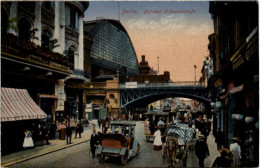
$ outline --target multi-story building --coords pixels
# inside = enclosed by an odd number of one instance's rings
[[[82,116],[83,102],[84,81],[87,80],[83,67],[83,23],[84,11],[88,8],[89,2],[84,2],[34,1],[27,2],[17,1],[1,1],[1,87],[21,89],[26,89],[30,96],[47,115],[46,119],[40,120],[33,114],[28,114],[26,110],[14,112],[10,109],[10,115],[15,118],[13,122],[5,119],[1,115],[2,135],[2,153],[18,150],[22,148],[23,134],[25,128],[33,129],[35,132],[38,127],[38,123],[47,124],[55,123],[59,119],[63,118],[68,115],[75,119],[80,118],[80,113]],[[16,96],[22,96],[17,93]]]
[[[241,139],[242,161],[242,166],[258,166],[259,153],[258,149],[259,145],[259,70],[259,51],[258,47],[259,43],[258,24],[258,3],[253,1],[254,2],[210,2],[210,6],[209,11],[212,17],[214,26],[214,33],[209,36],[210,43],[209,44],[210,56],[213,60],[214,74],[209,80],[209,86],[208,84],[209,94],[213,102],[214,120],[217,120],[217,127],[220,127],[224,131],[225,137],[229,144],[232,143],[233,137],[238,137]]]
[[[116,117],[120,116],[121,111],[120,106],[120,100],[119,83],[123,83],[127,80],[128,76],[139,75],[139,68],[137,59],[135,51],[133,45],[129,36],[127,32],[123,26],[120,22],[116,20],[106,19],[96,19],[98,20],[84,22],[85,58],[85,69],[90,75],[90,82],[86,83],[86,88],[84,98],[86,102],[98,105],[102,107],[106,107],[108,111],[108,116]],[[106,114],[100,114],[100,110],[93,110],[93,114],[89,113],[87,117],[94,118],[103,118]]]

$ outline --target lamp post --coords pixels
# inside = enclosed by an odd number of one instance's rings
[[[159,75],[159,57],[157,57],[158,59],[158,70],[157,75]]]
[[[195,86],[196,84],[196,70],[197,66],[195,65],[194,64],[195,74]]]

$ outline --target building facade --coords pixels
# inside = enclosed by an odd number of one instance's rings
[[[80,118],[80,116],[70,111],[71,105],[66,105],[66,102],[70,102],[71,96],[78,100],[76,106],[83,103],[82,100],[84,88],[84,81],[87,80],[83,70],[83,22],[84,12],[88,7],[88,2],[69,2],[47,1],[43,2],[39,1],[24,2],[20,1],[4,2],[1,2],[1,62],[2,66],[1,71],[1,87],[21,89],[26,89],[33,100],[47,115],[47,118],[39,120],[32,119],[29,115],[27,119],[18,119],[14,121],[4,121],[1,119],[3,137],[2,144],[7,143],[11,145],[4,145],[6,148],[2,148],[3,153],[8,149],[9,152],[21,149],[24,136],[24,129],[28,128],[33,130],[38,128],[38,123],[46,125],[59,121],[69,115]],[[78,92],[74,95],[70,92],[74,92],[74,87]],[[10,133],[10,127],[15,130],[14,133]],[[10,114],[15,115],[11,109]],[[20,138],[12,138],[12,136]]]
[[[101,118],[107,116],[103,114],[101,115],[102,110],[107,109],[108,115],[116,118],[120,116],[121,112],[120,105],[120,96],[119,83],[123,83],[127,80],[128,76],[135,75],[139,75],[139,66],[137,60],[136,54],[132,43],[130,38],[127,32],[123,26],[120,22],[116,20],[104,19],[99,19],[97,20],[84,22],[84,52],[85,60],[84,65],[85,69],[90,75],[90,82],[86,83],[85,88],[85,93],[84,98],[87,104],[90,104],[100,106],[99,111],[92,108],[92,115],[90,111],[87,116],[90,118]]]
[[[214,29],[214,33],[209,36],[210,44],[209,42],[210,56],[213,60],[214,71],[214,75],[210,78],[208,87],[210,96],[212,101],[212,106],[214,114],[214,118],[217,122],[217,127],[220,127],[224,131],[225,137],[229,144],[232,143],[233,137],[238,137],[241,139],[242,161],[242,166],[258,166],[259,158],[259,153],[258,149],[259,145],[259,70],[259,51],[258,47],[259,43],[258,22],[258,6],[257,2],[210,2],[209,13],[210,11],[213,21]]]

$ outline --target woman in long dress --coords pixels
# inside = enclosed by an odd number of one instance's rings
[[[233,161],[232,165],[233,163],[232,167],[239,167],[240,165],[241,153],[241,149],[239,144],[238,143],[240,142],[240,138],[236,137],[234,137],[233,140],[234,143],[232,144],[230,144],[230,150],[232,151],[233,157]]]
[[[146,119],[144,123],[144,126],[145,134],[148,134],[149,136],[150,132],[150,128],[149,130],[150,123],[148,119]]]
[[[161,134],[160,129],[157,129],[157,130],[154,134],[155,137],[153,145],[154,145],[154,150],[161,150],[162,148]]]
[[[32,134],[30,130],[28,129],[26,129],[24,133],[25,135],[23,146],[24,148],[33,147],[34,147],[34,144],[32,138]]]

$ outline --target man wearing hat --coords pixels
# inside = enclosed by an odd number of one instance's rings
[[[99,135],[97,134],[95,129],[94,128],[93,133],[91,136],[90,143],[91,151],[93,160],[95,156],[96,147],[99,145]]]
[[[241,153],[241,149],[239,144],[238,143],[240,142],[240,138],[236,137],[234,137],[233,140],[233,144],[230,144],[230,150],[232,151],[233,157],[233,163],[232,167],[239,167],[240,165]]]
[[[195,146],[195,155],[198,157],[199,161],[199,165],[200,167],[204,167],[204,161],[207,156],[209,156],[209,151],[208,146],[205,140],[205,136],[201,134],[197,136],[200,138],[196,141]]]

